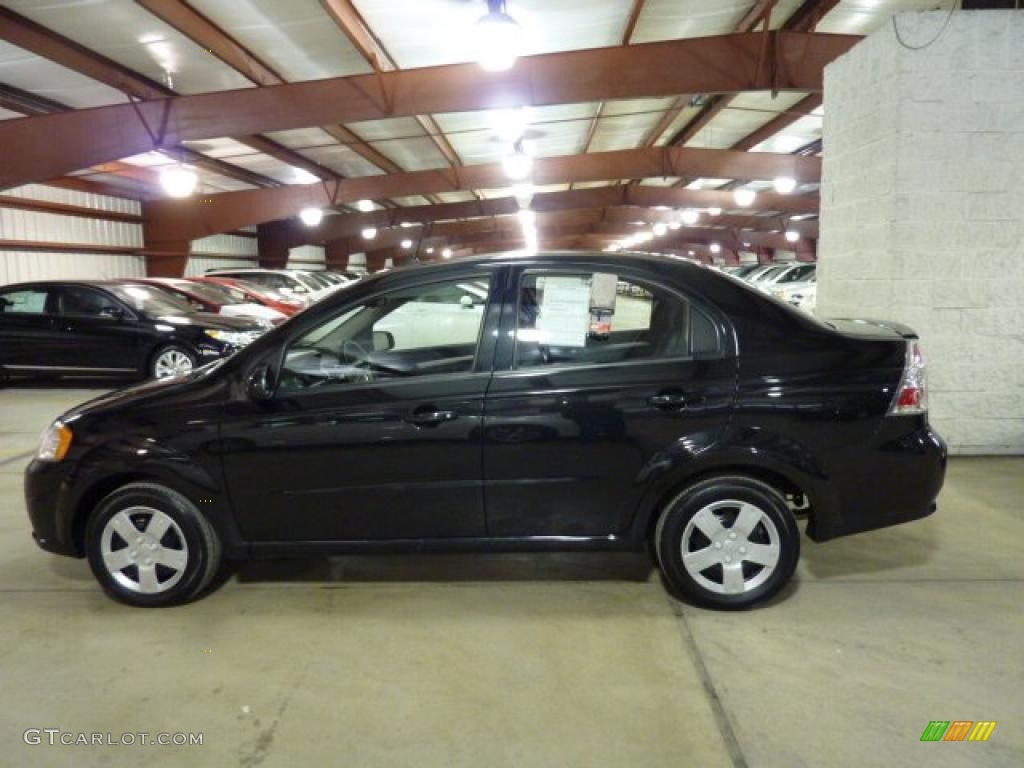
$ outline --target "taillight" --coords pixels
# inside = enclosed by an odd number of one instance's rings
[[[900,384],[889,413],[895,415],[923,414],[927,412],[927,381],[926,366],[919,340],[909,340],[907,344],[906,360]]]

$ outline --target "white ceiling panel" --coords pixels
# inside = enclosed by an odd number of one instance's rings
[[[135,3],[123,0],[4,0],[4,5],[34,21],[157,82],[165,83],[165,72],[171,72],[174,89],[182,93],[196,93],[246,87],[251,83],[212,55]]]
[[[392,198],[393,201],[402,207],[427,205],[431,204],[429,200],[421,196],[408,196],[404,197]]]
[[[0,120],[13,119],[18,118],[23,116],[22,114],[4,109],[0,108]]]
[[[753,0],[646,0],[643,10],[638,20],[631,42],[638,43],[680,38],[724,34],[730,32],[754,4]]]
[[[296,81],[368,73],[372,68],[327,14],[317,0],[191,0],[191,4],[251,51],[287,81]]]
[[[421,67],[475,60],[478,56],[474,23],[487,11],[483,0],[355,0],[355,4],[365,20],[401,68]],[[524,30],[524,53],[528,55],[557,51],[610,46],[619,44],[632,3],[622,0],[508,0],[508,11]]]
[[[807,94],[784,92],[778,94],[776,98],[772,99],[770,92],[756,92],[739,95],[706,126],[685,144],[690,147],[725,148],[730,147],[769,121],[801,100]]]
[[[439,193],[437,196],[441,201],[446,203],[465,202],[476,200],[476,198],[470,191],[457,191],[453,192],[447,192]]]
[[[233,160],[234,158],[251,156],[257,153],[253,149],[230,138],[217,138],[198,141],[191,141],[185,142],[185,146],[190,149],[218,159]]]
[[[90,79],[8,43],[0,40],[0,82],[76,108],[93,107],[125,102],[125,97],[121,92]]]
[[[891,17],[896,13],[909,10],[934,10],[938,8],[949,8],[949,1],[929,0],[843,0],[819,22],[816,31],[826,33],[858,34],[863,35],[869,34],[885,24],[891,23]]]
[[[302,150],[333,146],[338,143],[334,138],[319,128],[304,128],[292,130],[266,133],[262,134],[290,149]]]
[[[307,150],[302,150],[301,154],[313,161],[328,168],[345,177],[359,177],[379,175],[383,172],[350,148],[340,144]]]
[[[790,153],[822,137],[822,121],[821,117],[810,115],[797,120],[783,131],[754,147],[750,151]]]
[[[597,152],[636,148],[645,140],[648,134],[662,117],[665,110],[670,109],[676,101],[674,97],[653,99],[619,100],[606,103],[591,144],[590,151]]]
[[[426,136],[417,138],[383,141],[372,143],[373,147],[388,157],[402,169],[406,171],[414,171],[436,169],[449,167],[449,163],[432,139]]]

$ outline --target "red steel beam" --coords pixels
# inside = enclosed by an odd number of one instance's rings
[[[283,186],[275,189],[247,190],[179,200],[160,200],[147,203],[146,218],[154,237],[175,237],[193,239],[295,215],[304,207],[330,208],[360,199],[378,200],[396,197],[507,186],[508,181],[500,162],[443,170],[432,170],[348,179],[320,184]],[[533,167],[533,181],[539,185],[614,179],[689,175],[702,177],[762,180],[785,174],[803,182],[820,180],[821,158],[705,149],[660,147],[537,159]]]
[[[485,73],[475,64],[459,64],[193,95],[0,122],[0,146],[17,146],[19,151],[0,167],[0,189],[44,178],[52,178],[77,169],[153,149],[152,130],[162,144],[346,122],[433,113],[660,96],[689,92],[736,92],[772,88],[820,91],[824,66],[858,42],[860,37],[773,32],[777,39],[771,49],[777,57],[774,68],[759,65],[762,35],[755,33],[668,41],[614,48],[573,51],[521,58],[509,72]]]

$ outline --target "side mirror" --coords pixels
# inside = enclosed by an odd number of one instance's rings
[[[274,375],[271,366],[267,363],[262,363],[251,371],[247,380],[247,388],[250,398],[256,401],[264,402],[273,398],[275,387]]]
[[[102,308],[100,311],[100,316],[114,319],[120,321],[125,317],[125,312],[121,307],[108,306]]]
[[[472,308],[474,304],[473,299],[469,295],[463,294],[460,299],[460,303],[463,308]]]
[[[374,331],[372,335],[372,341],[373,351],[378,352],[388,351],[394,348],[395,342],[393,334],[387,331]]]

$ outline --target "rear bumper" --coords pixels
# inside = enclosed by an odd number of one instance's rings
[[[852,534],[886,527],[926,517],[936,510],[936,500],[943,485],[947,462],[947,447],[942,438],[925,423],[907,432],[902,418],[888,418],[878,435],[875,445],[858,457],[863,459],[844,467],[835,467],[828,495],[812,511],[806,534],[814,541],[824,541]]]

